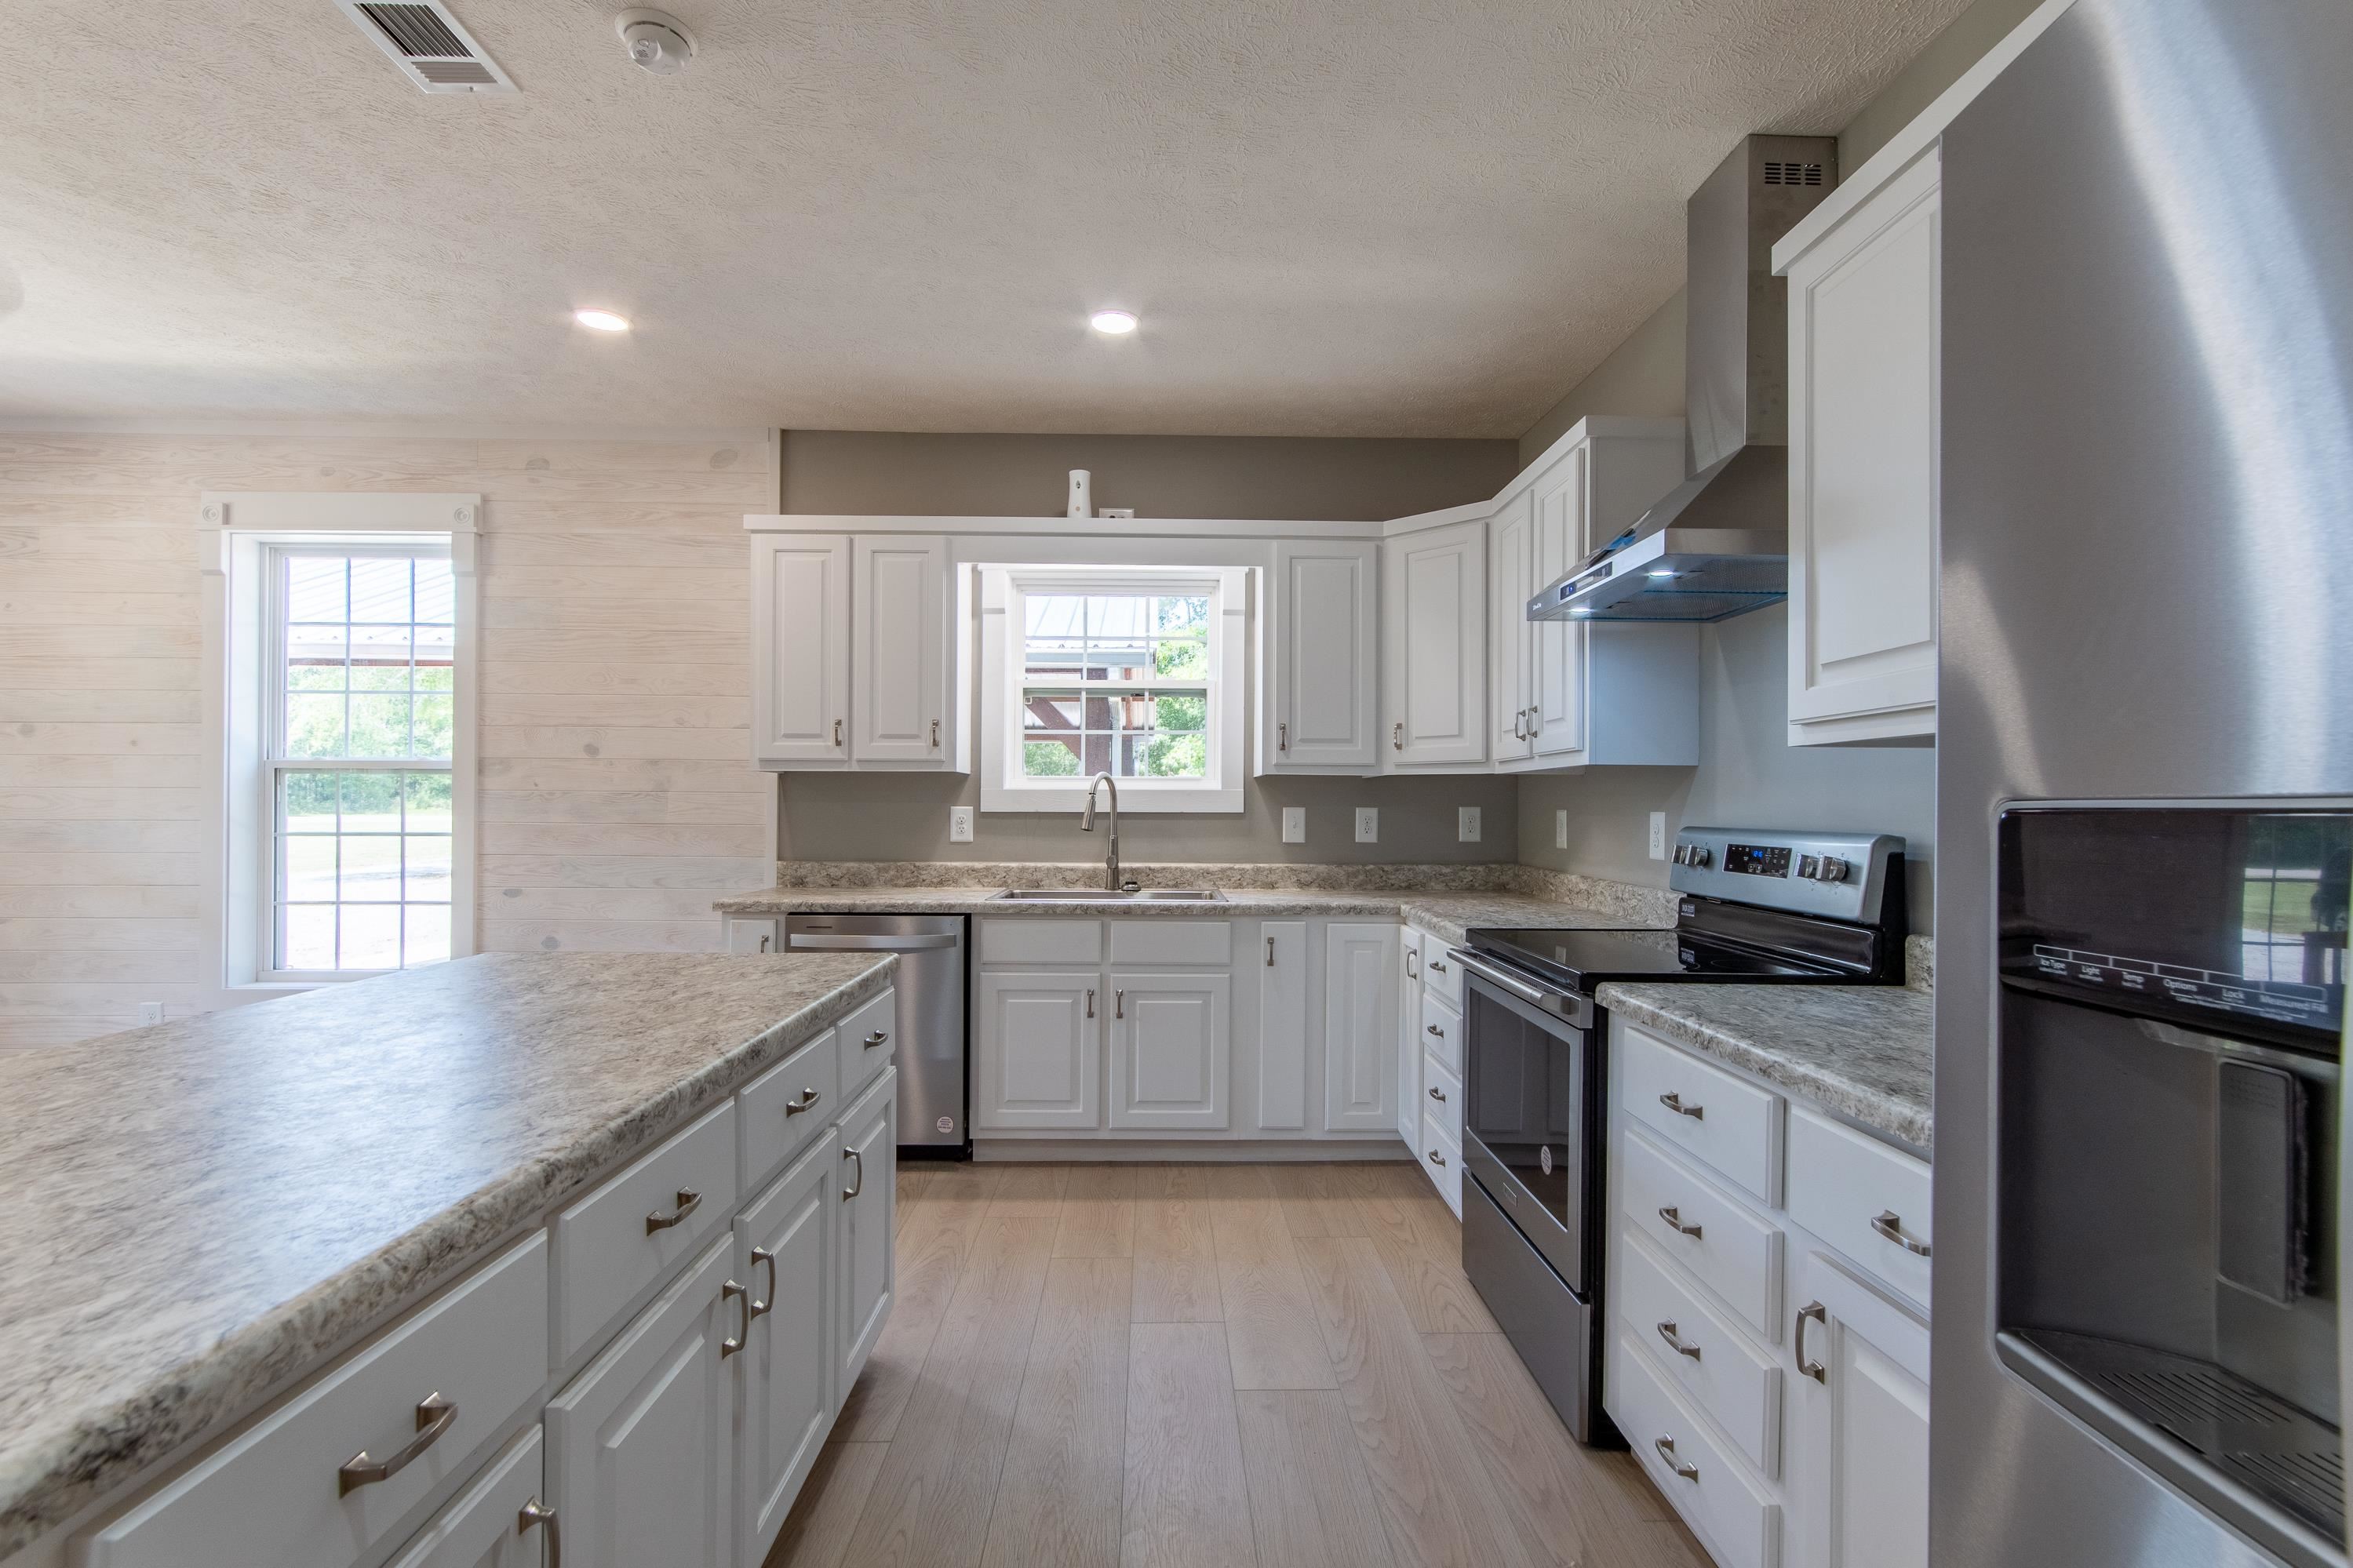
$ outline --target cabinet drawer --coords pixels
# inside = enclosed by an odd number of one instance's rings
[[[1424,1051],[1457,1078],[1462,1073],[1463,1022],[1460,1009],[1447,1002],[1440,993],[1425,985],[1418,1031]]]
[[[1455,1216],[1460,1220],[1461,1209],[1461,1161],[1458,1145],[1449,1139],[1442,1125],[1426,1111],[1420,1120],[1421,1134],[1416,1152],[1423,1168]]]
[[[724,1228],[734,1206],[738,1156],[733,1100],[713,1110],[558,1215],[554,1224],[554,1280],[558,1362],[566,1362],[595,1342],[638,1295],[681,1266],[704,1238]],[[687,1213],[678,1223],[649,1228],[656,1220],[678,1213],[683,1205]]]
[[[1182,917],[1109,921],[1111,962],[1119,964],[1201,964],[1227,967],[1232,961],[1231,922]]]
[[[1778,1202],[1784,1101],[1776,1096],[1629,1026],[1621,1031],[1620,1105],[1625,1111],[1672,1146],[1691,1153],[1768,1205]]]
[[[1665,1386],[1634,1342],[1622,1334],[1617,1343],[1609,1407],[1649,1479],[1687,1521],[1725,1568],[1778,1568],[1781,1511],[1769,1492],[1720,1446],[1704,1424]]]
[[[900,1044],[895,990],[888,990],[853,1011],[837,1028],[839,1090],[845,1100],[852,1096],[889,1064]]]
[[[1103,958],[1103,921],[1092,920],[999,918],[979,921],[978,960],[984,963],[1099,964]]]
[[[543,1560],[543,1529],[535,1523],[527,1531],[519,1528],[519,1517],[523,1508],[543,1499],[543,1444],[541,1426],[533,1425],[507,1445],[461,1492],[411,1540],[388,1568],[538,1568]]]
[[[1636,1232],[1624,1235],[1617,1300],[1622,1331],[1643,1348],[1692,1405],[1711,1417],[1765,1479],[1778,1475],[1783,1380],[1779,1366],[1714,1308],[1704,1303]]]
[[[1459,1014],[1463,1005],[1463,978],[1460,964],[1452,958],[1451,949],[1442,942],[1433,937],[1426,937],[1422,946],[1422,970],[1425,995],[1436,994]]]
[[[84,1542],[79,1563],[89,1568],[244,1568],[258,1563],[301,1563],[306,1568],[338,1568],[370,1555],[402,1518],[537,1395],[547,1379],[548,1250],[543,1236],[534,1234],[268,1415],[227,1447]],[[437,1394],[455,1404],[448,1426],[396,1474],[342,1492],[338,1468],[360,1454],[387,1459],[420,1436],[419,1405]]]
[[[829,1029],[811,1039],[738,1091],[737,1109],[743,1157],[739,1168],[737,1192],[747,1194],[804,1148],[809,1141],[835,1120],[841,1103],[838,1031]]]
[[[1459,1147],[1461,1140],[1461,1102],[1462,1092],[1459,1078],[1434,1056],[1425,1052],[1422,1062],[1422,1115],[1432,1120],[1450,1144]]]
[[[1931,1300],[1932,1174],[1929,1165],[1864,1135],[1801,1109],[1791,1116],[1788,1212],[1792,1221],[1852,1258],[1903,1295],[1924,1306]]]
[[[1729,1307],[1736,1318],[1769,1344],[1779,1343],[1780,1270],[1784,1233],[1686,1165],[1630,1129],[1624,1140],[1623,1211],[1635,1230],[1656,1244],[1662,1254],[1690,1271]]]

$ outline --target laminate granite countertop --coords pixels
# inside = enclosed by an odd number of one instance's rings
[[[1698,1053],[1724,1061],[1826,1107],[1865,1130],[1926,1157],[1933,1148],[1932,999],[1927,992],[1899,986],[1611,984],[1601,986],[1598,999],[1615,1015]]]
[[[0,1558],[19,1550],[113,1487],[220,1432],[376,1326],[441,1288],[547,1212],[666,1136],[887,986],[896,960],[877,953],[750,956],[594,953],[483,955],[54,1048],[0,1056],[0,1099],[11,1123],[0,1163]]]

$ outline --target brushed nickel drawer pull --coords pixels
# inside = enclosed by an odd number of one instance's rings
[[[547,1547],[543,1568],[561,1568],[561,1547],[557,1510],[543,1506],[537,1498],[533,1498],[519,1510],[517,1527],[519,1535],[536,1526],[544,1526],[546,1532]]]
[[[721,1340],[720,1348],[723,1360],[744,1349],[752,1318],[749,1293],[744,1286],[731,1279],[723,1284],[723,1301],[732,1298],[741,1298],[745,1301],[741,1328],[736,1335]]]
[[[854,1184],[842,1192],[841,1196],[845,1202],[860,1195],[863,1184],[861,1152],[854,1149],[844,1149],[843,1153],[844,1157],[854,1162]]]
[[[1425,1025],[1427,1034],[1443,1039],[1445,1032],[1441,1027],[1434,1024]]]
[[[1697,1468],[1680,1460],[1676,1454],[1674,1438],[1663,1436],[1654,1439],[1654,1447],[1664,1459],[1674,1475],[1688,1481],[1696,1482],[1699,1475]]]
[[[436,1391],[417,1404],[415,1410],[416,1436],[404,1447],[382,1461],[373,1460],[364,1447],[339,1468],[339,1496],[345,1496],[364,1486],[390,1479],[436,1443],[457,1419],[459,1405]]]
[[[1900,1215],[1889,1209],[1870,1221],[1873,1229],[1883,1238],[1920,1257],[1931,1257],[1931,1244],[1919,1241],[1903,1230]]]
[[[862,1042],[863,1048],[871,1048],[883,1044],[888,1040],[890,1035],[885,1031],[877,1030],[866,1037]]]
[[[804,1113],[814,1107],[821,1098],[819,1091],[815,1087],[807,1087],[796,1100],[786,1102],[785,1110],[787,1116]]]
[[[1658,1212],[1662,1220],[1673,1229],[1683,1236],[1696,1239],[1703,1236],[1703,1226],[1697,1224],[1686,1225],[1680,1220],[1679,1205],[1661,1206]]]
[[[1441,961],[1433,958],[1428,961],[1427,968],[1432,973],[1442,974],[1449,972],[1447,964]]]
[[[1287,732],[1287,722],[1278,724],[1278,752],[1287,752],[1288,748]]]
[[[746,1321],[747,1331],[749,1323],[772,1310],[778,1288],[775,1254],[765,1247],[754,1247],[750,1253],[751,1261],[755,1265],[765,1265],[767,1270],[768,1295],[766,1299],[752,1298],[748,1303]]]
[[[1441,1166],[1445,1165],[1447,1162],[1442,1154],[1434,1148],[1428,1152],[1428,1158],[1435,1163]]]
[[[837,747],[843,745],[843,721],[837,719],[833,722],[833,744]]]
[[[1802,1374],[1827,1385],[1827,1363],[1809,1360],[1805,1352],[1806,1327],[1809,1321],[1819,1321],[1827,1329],[1827,1308],[1822,1302],[1814,1301],[1801,1309],[1798,1314],[1793,1341],[1793,1352],[1799,1370]]]
[[[768,953],[771,950],[772,937],[768,935],[762,935],[759,940],[759,952],[764,954]]]
[[[1431,1099],[1441,1103],[1445,1102],[1447,1098],[1441,1089],[1433,1086],[1429,1088],[1427,1092]]]
[[[679,1225],[693,1213],[702,1200],[700,1193],[692,1189],[680,1188],[675,1193],[675,1208],[667,1214],[657,1211],[648,1214],[646,1220],[646,1231],[649,1236]]]
[[[1408,978],[1419,978],[1420,971],[1419,956],[1415,950],[1408,949],[1406,954],[1406,971]]]
[[[1682,1102],[1679,1093],[1671,1091],[1658,1096],[1660,1103],[1677,1114],[1697,1120],[1704,1119],[1704,1106],[1686,1106]]]
[[[1124,1019],[1124,989],[1114,989],[1114,1017]]]
[[[1679,1324],[1674,1321],[1664,1321],[1654,1325],[1660,1336],[1676,1353],[1695,1361],[1702,1360],[1702,1348],[1679,1337]]]

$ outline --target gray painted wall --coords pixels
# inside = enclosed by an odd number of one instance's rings
[[[1641,417],[1681,417],[1684,412],[1685,291],[1680,288],[1626,338],[1589,374],[1568,391],[1518,442],[1519,462],[1524,468],[1582,418],[1597,414]]]

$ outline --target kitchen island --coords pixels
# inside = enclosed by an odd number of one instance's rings
[[[467,1480],[462,1463],[525,1427],[535,1448],[539,1394],[595,1357],[623,1315],[675,1289],[689,1252],[727,1237],[730,1216],[815,1129],[754,1129],[754,1091],[787,1063],[807,1063],[846,1104],[857,1085],[836,1074],[836,1026],[888,1015],[893,959],[870,954],[761,957],[595,953],[480,956],[0,1060],[0,1096],[12,1123],[0,1163],[0,1561],[46,1564],[122,1509],[156,1510],[138,1494],[234,1432],[191,1472],[215,1489],[208,1504],[183,1474],[162,1490],[180,1511],[92,1548],[91,1563],[215,1562],[187,1532],[253,1530],[254,1562],[289,1544],[320,1564],[379,1562]],[[498,1358],[530,1391],[502,1409],[487,1388],[448,1388],[464,1421],[396,1483],[337,1482],[338,1461],[363,1447],[379,1458],[429,1425],[423,1387],[396,1395],[397,1409],[338,1411],[332,1394],[358,1385],[370,1358],[416,1341],[404,1319],[455,1316],[509,1280],[537,1281],[511,1290],[514,1352]],[[280,1542],[281,1481],[234,1456],[265,1453],[280,1401],[357,1346],[360,1352],[286,1406],[338,1451],[310,1453],[301,1498],[323,1497],[312,1535]],[[678,1216],[602,1218],[642,1167]],[[713,1201],[702,1212],[662,1162],[692,1163]],[[889,1101],[888,1050],[852,1059]],[[243,1527],[216,1517],[242,1505],[256,1510]],[[888,1154],[870,1177],[888,1191]]]

